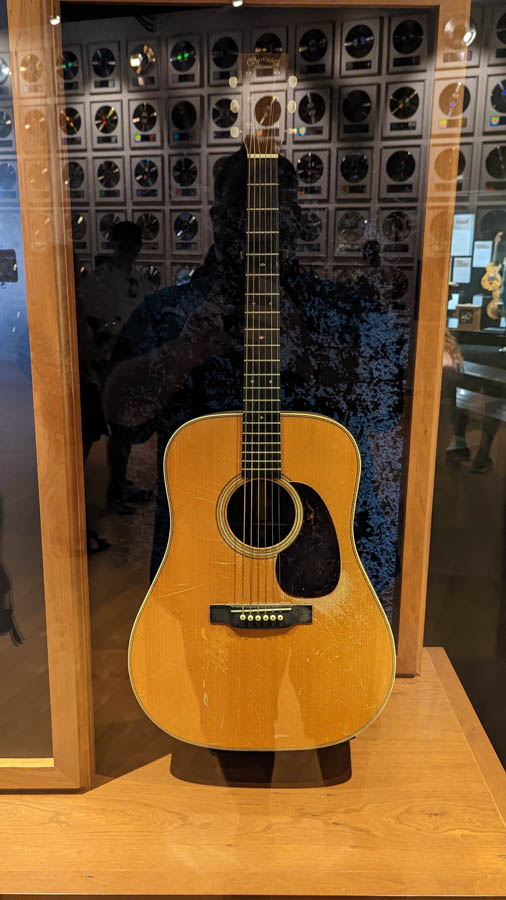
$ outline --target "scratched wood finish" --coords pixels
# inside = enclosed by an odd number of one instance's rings
[[[478,764],[481,770],[486,773],[486,780],[497,807],[506,824],[506,774],[480,721],[445,651],[442,647],[431,647],[426,650],[436,671]]]
[[[91,688],[84,499],[73,271],[69,203],[63,181],[63,164],[59,148],[58,124],[59,102],[56,84],[56,60],[61,50],[60,31],[49,23],[54,7],[44,0],[8,0],[10,58],[13,75],[13,100],[16,135],[30,345],[42,543],[53,748],[53,758],[11,760],[0,766],[0,788],[79,788],[90,784],[92,768]],[[33,52],[43,61],[44,96],[24,97],[17,71],[22,58]],[[48,192],[47,203],[34,202],[28,171],[36,161],[39,197]],[[22,126],[26,110],[40,112],[40,127],[29,134]]]
[[[282,414],[283,474],[291,481],[309,484],[324,500],[336,529],[341,554],[341,575],[336,589],[325,598],[287,598],[279,588],[274,571],[276,558],[253,560],[234,552],[221,536],[217,522],[218,499],[227,484],[240,472],[242,415],[206,416],[182,428],[168,446],[165,462],[173,525],[169,550],[135,624],[130,649],[130,671],[136,697],[153,721],[173,736],[195,744],[227,749],[301,749],[337,743],[359,732],[379,713],[391,688],[395,664],[393,641],[386,617],[359,563],[351,532],[359,466],[358,451],[347,431],[328,419],[309,415]],[[285,629],[253,632],[209,623],[209,606],[214,603],[253,604],[285,603],[312,603],[313,623]]]
[[[272,789],[215,786],[186,782],[172,775],[170,754],[138,766],[119,777],[99,777],[93,791],[80,795],[0,796],[0,832],[3,860],[0,875],[0,889],[4,894],[43,893],[192,896],[250,896],[405,897],[504,897],[506,833],[487,783],[487,772],[480,769],[429,656],[425,654],[421,678],[397,679],[389,702],[381,716],[351,746],[353,776],[345,783],[316,788],[279,788],[278,784],[293,757],[299,767],[316,754],[277,754]],[[128,706],[122,716],[123,753],[128,760],[130,735],[138,727]],[[196,748],[181,744],[176,749],[193,757]],[[107,729],[102,740],[110,741]]]

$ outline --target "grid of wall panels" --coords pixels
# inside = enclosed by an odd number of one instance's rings
[[[287,134],[283,151],[297,169],[303,218],[299,254],[304,264],[334,276],[341,268],[341,259],[351,253],[355,266],[367,266],[363,245],[373,240],[383,267],[405,267],[411,278],[419,258],[427,176],[427,141],[431,130],[442,146],[435,163],[434,199],[445,199],[454,153],[459,153],[458,200],[480,206],[502,203],[506,192],[506,47],[502,23],[506,7],[473,8],[471,24],[459,16],[444,25],[444,47],[436,66],[433,42],[436,27],[430,12],[325,9],[315,25],[312,10],[220,10],[219,28],[213,11],[181,12],[158,17],[159,28],[150,34],[133,17],[112,19],[110,30],[102,22],[66,23],[63,80],[68,89],[67,106],[62,115],[62,141],[71,156],[70,186],[73,203],[90,230],[81,252],[90,256],[110,250],[106,226],[122,217],[141,222],[145,239],[142,258],[153,263],[165,261],[167,278],[195,266],[212,242],[209,209],[213,202],[213,173],[220,159],[239,148],[250,105],[239,75],[238,53],[255,48],[287,51],[289,60],[285,83],[278,92]],[[259,71],[253,86],[254,102],[268,91],[271,70]],[[470,66],[464,80],[456,69],[465,62]],[[2,110],[9,121],[8,94]],[[37,80],[38,68],[33,64],[30,77]],[[114,34],[114,42],[102,39],[106,33]],[[437,99],[432,116],[433,91]]]

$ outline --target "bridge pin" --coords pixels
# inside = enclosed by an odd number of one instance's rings
[[[269,619],[269,615],[268,614],[264,614],[263,616],[263,620],[266,621],[270,620]]]
[[[271,614],[270,616],[270,620],[273,621],[277,620],[276,619],[276,615],[275,614]]]
[[[243,614],[240,614],[240,619],[241,621],[245,621],[246,620],[246,616],[243,612]]]
[[[255,620],[257,621],[261,621],[261,617],[262,618],[260,614],[256,614],[258,615],[255,615]]]
[[[247,617],[248,621],[253,621],[254,619],[253,615],[251,614],[250,613]]]
[[[277,618],[279,622],[284,620],[284,616],[282,614],[278,614]]]

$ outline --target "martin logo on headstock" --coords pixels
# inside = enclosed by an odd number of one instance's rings
[[[286,86],[288,58],[286,54],[267,52],[258,52],[241,55],[241,65],[246,91],[246,99],[245,108],[248,112],[243,135],[246,148],[249,155],[277,155],[282,145],[285,132],[286,103],[284,97],[275,93],[276,89]],[[255,79],[259,77],[264,78],[269,75],[269,84],[258,92],[252,88],[258,88]]]

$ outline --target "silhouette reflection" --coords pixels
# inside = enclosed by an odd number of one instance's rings
[[[337,419],[350,430],[360,446],[363,468],[355,522],[357,545],[363,562],[389,613],[392,609],[392,584],[397,571],[398,481],[403,439],[400,419],[403,408],[403,381],[407,361],[408,323],[383,304],[340,284],[319,278],[299,264],[295,251],[300,233],[301,209],[297,201],[297,175],[291,163],[279,157],[282,409],[317,412]],[[242,149],[216,166],[215,203],[211,211],[214,239],[203,265],[193,273],[190,281],[149,294],[137,305],[120,331],[104,364],[104,407],[111,431],[126,448],[157,435],[158,452],[156,509],[151,568],[153,577],[163,556],[169,533],[169,516],[162,470],[163,451],[173,431],[188,419],[214,412],[242,408],[242,384],[247,158]],[[388,459],[380,452],[374,460],[370,444],[388,431]]]
[[[154,292],[139,279],[135,297],[129,295],[130,279],[139,277],[135,265],[137,243],[123,254],[119,239],[112,259],[77,284],[82,383],[92,383],[91,429],[86,430],[86,396],[83,403],[85,449],[107,430],[120,458],[117,468],[109,448],[109,513],[124,514],[123,504],[135,512],[108,523],[112,548],[98,577],[95,599],[92,574],[92,604],[101,647],[110,619],[103,602],[110,594],[123,596],[122,617],[117,617],[110,647],[126,646],[132,621],[148,588],[136,559],[151,557],[151,580],[155,575],[166,548],[170,524],[163,474],[163,455],[169,438],[181,424],[200,415],[242,408],[247,182],[247,154],[242,150],[221,160],[215,169],[214,205],[211,212],[214,239],[201,266],[188,274],[188,280]],[[302,218],[296,171],[285,157],[278,158],[279,189],[281,321],[281,408],[329,415],[348,428],[357,441],[362,456],[362,473],[355,518],[357,550],[388,615],[392,618],[395,578],[398,572],[399,486],[404,437],[404,389],[407,367],[410,319],[381,295],[381,289],[367,292],[322,278],[298,262],[297,250]],[[171,740],[148,722],[135,701],[125,677],[124,685],[115,696],[115,715],[126,716],[124,724],[117,722],[120,731],[135,720],[136,730],[129,732],[129,756],[137,765],[176,746],[173,769],[180,777],[212,780],[216,763],[221,778],[241,781],[241,766],[226,755],[208,764],[198,750],[198,766],[187,746]],[[137,446],[156,470],[156,501],[153,519],[142,512],[128,470],[131,448]],[[345,748],[326,749],[326,774],[318,763],[324,783],[348,777]],[[294,561],[293,580],[306,577],[310,560]],[[101,725],[102,705],[98,704],[98,734],[111,731],[110,714]],[[259,765],[258,784],[274,762],[266,756]],[[326,550],[315,535],[310,550],[323,559]],[[114,752],[113,771],[123,770],[119,747]],[[110,749],[98,763],[100,772],[110,767]],[[371,244],[368,265],[377,265],[377,248]],[[118,567],[128,558],[127,572],[119,576]],[[100,469],[92,471],[101,486]],[[306,783],[316,783],[306,771]],[[142,469],[149,485],[149,470]],[[117,494],[110,486],[121,485]]]

